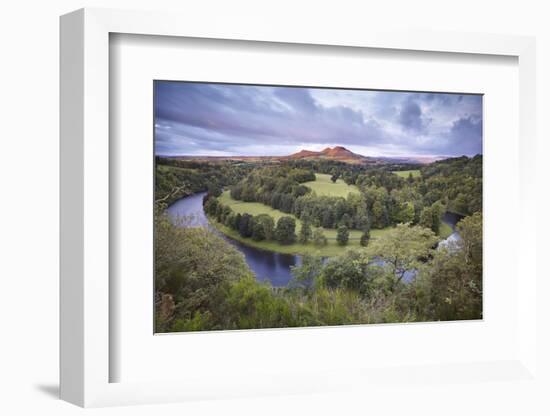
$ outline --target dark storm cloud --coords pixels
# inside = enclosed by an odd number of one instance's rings
[[[421,109],[419,105],[416,101],[411,100],[406,102],[401,110],[400,115],[400,123],[405,129],[414,131],[419,133],[424,131],[426,126],[425,125],[426,123],[423,117]]]
[[[301,147],[317,148],[322,146],[340,144],[365,153],[372,150],[378,153],[451,155],[480,153],[481,147],[481,121],[481,98],[477,96],[462,96],[446,94],[426,94],[349,90],[341,90],[170,82],[155,82],[155,145],[157,154],[234,155],[287,154],[289,150]]]
[[[458,148],[462,149],[462,153],[467,154],[474,154],[482,152],[482,143],[480,139],[482,136],[482,122],[481,118],[471,116],[466,118],[462,118],[454,122],[449,134],[449,143],[455,144]]]

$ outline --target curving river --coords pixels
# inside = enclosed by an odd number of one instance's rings
[[[291,266],[301,265],[301,256],[297,255],[277,253],[252,247],[245,245],[238,241],[231,239],[219,232],[213,227],[211,227],[203,209],[203,200],[207,192],[201,192],[190,196],[182,198],[175,202],[166,209],[172,220],[177,224],[179,219],[185,218],[184,223],[186,227],[206,227],[222,237],[244,254],[247,263],[251,270],[255,273],[257,280],[262,281],[269,280],[274,287],[286,287],[292,278]],[[463,217],[450,213],[446,213],[442,220],[451,226],[454,231],[456,223]],[[446,244],[459,238],[455,230],[447,239],[442,241],[440,244]]]
[[[296,255],[288,254],[282,254],[247,246],[238,241],[231,239],[218,231],[213,227],[211,227],[203,209],[203,200],[207,192],[201,192],[178,200],[167,208],[167,211],[172,220],[177,223],[177,218],[185,218],[185,226],[194,227],[206,227],[219,235],[238,249],[243,254],[248,265],[255,274],[258,281],[269,280],[274,287],[286,287],[292,278],[290,266],[301,265],[301,257]]]

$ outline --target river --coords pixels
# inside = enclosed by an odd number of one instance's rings
[[[289,254],[283,254],[251,247],[243,244],[226,236],[218,231],[213,227],[211,227],[203,209],[203,200],[207,192],[201,192],[196,194],[180,199],[167,208],[168,213],[174,223],[178,224],[178,218],[185,219],[184,224],[188,227],[206,227],[208,228],[237,248],[245,257],[247,263],[251,270],[255,273],[257,280],[262,281],[269,280],[274,287],[286,287],[292,278],[291,266],[301,265],[301,256]],[[455,225],[463,217],[450,213],[445,213],[442,220],[448,224],[454,229]],[[440,244],[449,244],[449,242],[460,238],[455,230],[447,239],[442,241]],[[411,275],[408,280],[415,274],[411,273]]]

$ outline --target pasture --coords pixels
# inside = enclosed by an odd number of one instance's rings
[[[342,179],[338,179],[334,184],[331,180],[331,175],[327,174],[321,174],[315,173],[316,179],[317,180],[303,183],[306,186],[313,190],[317,195],[322,196],[329,196],[342,197],[347,198],[349,193],[359,193],[359,189],[353,185],[347,185]]]
[[[412,175],[413,178],[420,177],[421,173],[420,170],[406,170],[402,171],[393,171],[392,173],[396,174],[396,175],[406,179],[407,177],[408,179],[409,175]]]
[[[328,245],[321,247],[316,247],[313,243],[303,244],[296,243],[289,245],[282,245],[275,241],[254,241],[249,238],[243,238],[236,231],[216,222],[211,218],[210,220],[216,227],[219,230],[230,237],[251,246],[282,253],[301,254],[316,254],[324,256],[333,256],[343,253],[346,249],[361,247],[359,243],[362,232],[358,230],[349,230],[349,241],[347,246],[341,246],[337,244],[336,239],[337,229],[322,229],[328,241]],[[301,221],[293,215],[282,212],[260,203],[239,201],[231,198],[229,191],[224,191],[218,198],[221,203],[230,207],[235,213],[255,215],[266,214],[270,215],[276,223],[278,219],[284,216],[289,216],[294,218],[296,222],[296,233],[297,235],[301,227]],[[371,230],[371,238],[376,238],[382,236],[389,228],[384,229],[375,229]]]

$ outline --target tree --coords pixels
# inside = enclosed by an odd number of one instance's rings
[[[370,223],[369,219],[367,215],[358,215],[355,220],[355,227],[360,230],[364,230],[366,227],[370,228]]]
[[[293,323],[288,304],[283,297],[275,296],[269,286],[260,284],[252,277],[245,277],[232,284],[227,292],[224,302],[226,309],[224,316],[225,321],[230,323],[233,326],[225,325],[228,327],[243,329],[297,326]]]
[[[231,212],[230,214],[225,217],[225,219],[224,224],[228,227],[232,228],[234,226],[235,220],[235,214]]]
[[[316,228],[313,234],[313,241],[316,246],[323,246],[327,245],[327,239],[323,232],[322,228]]]
[[[277,225],[275,231],[275,237],[278,242],[282,244],[291,244],[295,242],[296,238],[295,229],[296,225],[295,218],[288,216],[283,216],[277,221]]]
[[[358,292],[364,296],[369,292],[373,282],[371,278],[375,275],[370,275],[369,270],[369,266],[370,260],[364,251],[354,250],[350,250],[340,256],[336,257],[330,259],[323,269],[320,275],[319,280],[320,285],[332,289],[336,289],[340,288],[352,290]]]
[[[347,227],[351,227],[351,218],[348,213],[344,213],[341,218],[340,223],[340,225],[343,225]]]
[[[415,215],[415,211],[414,206],[411,202],[407,202],[403,204],[402,204],[396,219],[398,223],[410,223],[414,221]]]
[[[410,226],[407,224],[398,224],[396,227],[391,229],[381,237],[376,239],[369,246],[368,251],[371,255],[379,258],[384,261],[384,266],[389,272],[393,279],[392,288],[396,287],[398,283],[402,280],[406,272],[414,270],[420,266],[423,260],[427,260],[433,252],[433,246],[437,243],[437,238],[431,229],[419,226]]]
[[[272,240],[274,235],[274,228],[275,226],[273,218],[267,214],[261,214],[255,217],[255,222],[259,224],[260,224],[263,229],[263,233],[265,240]]]
[[[302,224],[299,235],[298,240],[300,243],[305,244],[309,242],[311,240],[312,236],[312,229],[308,219],[302,220]]]
[[[458,244],[462,248],[464,255],[464,261],[469,264],[471,264],[479,275],[481,278],[482,266],[483,268],[482,259],[483,246],[482,243],[483,239],[482,238],[483,229],[482,224],[482,214],[478,212],[461,220],[457,225],[457,230],[461,238]]]
[[[432,229],[433,223],[433,213],[431,207],[424,207],[421,212],[419,220],[419,225],[426,228]]]
[[[437,201],[429,207],[425,207],[421,212],[419,221],[419,225],[420,225],[426,228],[430,228],[435,234],[439,233],[441,222],[441,217],[444,211],[443,203]]]
[[[259,221],[258,221],[257,217],[254,217],[252,221],[252,239],[256,241],[261,241],[266,239],[265,231],[264,228],[263,224]]]
[[[244,213],[241,217],[238,230],[240,235],[243,237],[251,237],[252,233],[252,217],[250,214]]]
[[[482,217],[480,213],[476,213],[469,217],[466,217],[457,224],[457,230],[461,237],[456,243],[435,252],[433,261],[424,271],[421,277],[421,282],[427,287],[430,294],[427,309],[425,313],[430,319],[447,320],[482,319]]]
[[[338,227],[337,232],[337,240],[338,244],[343,246],[347,244],[349,239],[349,232],[347,227],[343,225]]]
[[[205,199],[204,208],[205,212],[210,215],[215,216],[218,208],[219,203],[217,199],[215,198],[207,198]]]
[[[436,201],[431,207],[432,213],[432,226],[431,228],[434,233],[439,234],[439,232],[441,224],[441,218],[443,214],[445,209],[443,205],[440,201]]]
[[[207,185],[208,195],[213,197],[217,197],[221,195],[222,193],[222,189],[217,183],[213,182],[209,182]]]
[[[360,240],[360,245],[364,247],[366,247],[367,246],[370,239],[370,231],[369,229],[365,229],[365,230],[362,234]]]
[[[383,205],[380,201],[381,200],[376,200],[373,205],[372,207],[373,225],[377,228],[383,228],[387,225],[385,219],[385,209]]]
[[[457,195],[452,205],[454,212],[465,214],[463,213],[468,213],[468,203],[465,195],[461,193]]]
[[[291,266],[291,272],[295,280],[298,284],[309,288],[314,281],[314,279],[318,277],[323,267],[323,261],[322,257],[318,256],[313,256],[308,254],[303,256],[302,260],[302,264],[299,266]]]
[[[235,216],[233,225],[232,226],[233,229],[239,231],[240,225],[241,220],[242,216],[240,213],[237,213]]]
[[[283,194],[281,197],[279,210],[280,209],[282,211],[286,213],[291,213],[293,208],[295,198],[290,194]]]
[[[331,209],[326,209],[323,211],[322,218],[322,226],[325,228],[332,228],[334,223],[333,214]]]
[[[220,306],[220,301],[230,284],[246,277],[253,278],[242,253],[223,239],[205,228],[187,228],[174,226],[166,215],[157,215],[155,219],[155,295],[156,319],[155,324],[158,331],[189,330],[188,328],[197,329],[211,329],[205,315],[200,327],[186,324],[198,313],[206,313],[216,311]]]

